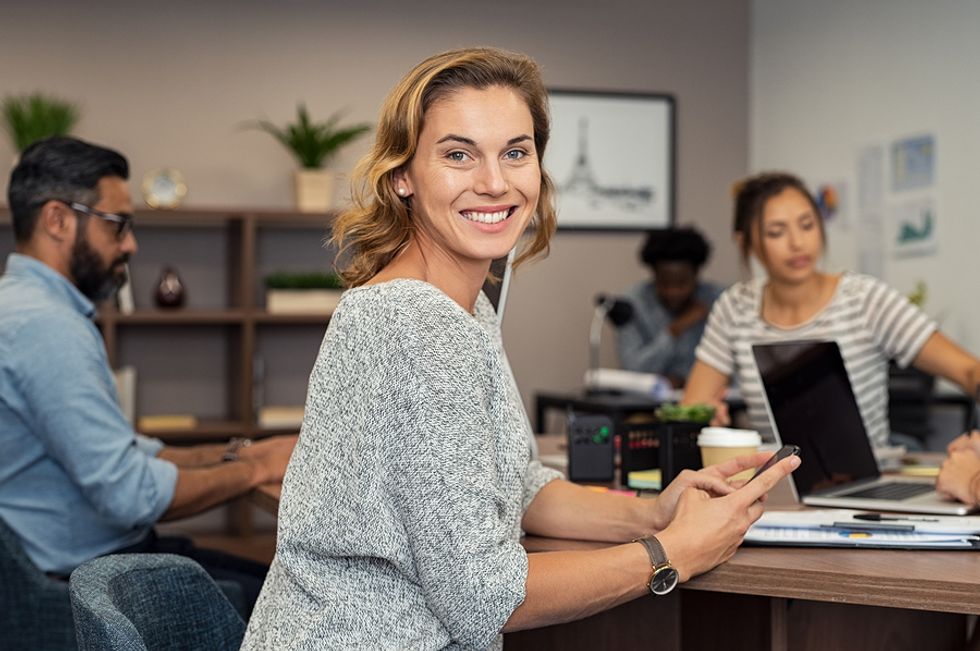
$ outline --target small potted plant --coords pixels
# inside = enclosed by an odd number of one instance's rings
[[[8,95],[2,100],[2,111],[5,129],[7,130],[18,153],[22,152],[33,143],[52,136],[62,136],[70,134],[80,116],[79,108],[74,103],[39,93],[18,96]]]
[[[654,412],[657,423],[653,426],[659,440],[659,465],[662,475],[662,486],[666,486],[684,469],[698,470],[702,467],[701,453],[697,443],[697,438],[701,429],[709,424],[714,416],[714,407],[700,403],[689,405],[681,405],[665,403]]]
[[[306,313],[329,314],[336,308],[344,288],[342,280],[337,274],[320,272],[276,272],[266,277],[266,310],[271,313]]]
[[[281,127],[268,120],[254,121],[250,126],[269,133],[280,142],[295,156],[301,167],[296,173],[295,180],[297,207],[302,212],[326,212],[331,207],[333,199],[333,174],[324,169],[342,148],[370,130],[370,125],[365,123],[344,127],[339,126],[341,112],[333,113],[325,122],[313,122],[304,103],[299,103],[297,107],[297,118],[295,122]]]

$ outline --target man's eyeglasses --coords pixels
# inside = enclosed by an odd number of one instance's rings
[[[123,240],[129,232],[133,232],[134,228],[134,215],[126,213],[119,214],[104,212],[77,202],[60,201],[75,211],[90,216],[94,216],[114,224],[116,230],[115,235],[118,240]]]

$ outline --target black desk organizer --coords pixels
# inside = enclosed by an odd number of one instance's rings
[[[627,486],[629,473],[636,470],[661,469],[661,486],[665,487],[684,469],[698,470],[702,467],[700,451],[697,445],[697,438],[703,425],[698,423],[680,422],[661,422],[639,419],[627,419],[621,425],[621,441],[620,445],[621,465],[621,484]]]

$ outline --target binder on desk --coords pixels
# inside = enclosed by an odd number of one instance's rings
[[[980,549],[980,517],[930,516],[868,513],[854,510],[829,509],[800,511],[768,511],[750,529],[745,537],[746,544],[769,546],[845,547],[858,548],[971,550]]]

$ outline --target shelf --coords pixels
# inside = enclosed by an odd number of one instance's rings
[[[223,442],[233,437],[245,436],[256,440],[277,435],[299,434],[299,427],[268,428],[262,428],[255,425],[247,428],[245,423],[234,421],[206,421],[193,428],[169,429],[162,429],[141,433],[147,436],[161,439],[168,444],[193,444],[213,442]]]
[[[292,427],[285,427],[265,428],[256,426],[252,431],[252,438],[257,439],[272,436],[286,434],[298,434],[300,430],[300,426]]]
[[[168,442],[193,442],[225,440],[234,436],[242,436],[248,428],[245,423],[237,421],[205,421],[192,428],[166,429],[156,429],[149,432],[141,432],[147,436],[163,439]]]
[[[171,444],[218,443],[234,436],[261,437],[297,432],[297,427],[262,429],[253,419],[256,405],[271,395],[285,404],[301,403],[306,394],[308,379],[323,333],[331,319],[331,313],[268,313],[265,308],[263,278],[275,270],[305,267],[319,269],[328,266],[337,251],[321,245],[339,211],[303,214],[294,210],[241,207],[187,207],[174,210],[151,210],[140,203],[135,206],[137,234],[143,249],[133,260],[134,292],[146,298],[142,308],[123,315],[110,302],[100,309],[96,319],[103,337],[110,366],[129,365],[136,368],[139,412],[212,414],[193,428],[168,428],[147,433]],[[160,265],[167,262],[182,268],[198,302],[179,309],[157,309],[153,300]],[[0,224],[10,224],[10,210],[0,205]]]
[[[111,311],[100,311],[97,322],[103,324],[111,321],[117,326],[152,326],[165,325],[169,326],[236,325],[251,319],[257,324],[286,325],[328,325],[332,313],[270,313],[263,310],[222,309],[208,310],[180,310],[138,310],[128,314]]]
[[[191,310],[179,309],[177,310],[138,310],[128,314],[108,312],[100,313],[99,322],[105,322],[111,320],[120,326],[191,325],[234,325],[242,323],[245,319],[245,310]]]
[[[255,323],[262,324],[295,325],[322,325],[327,326],[333,313],[272,313],[261,311],[254,314]]]

